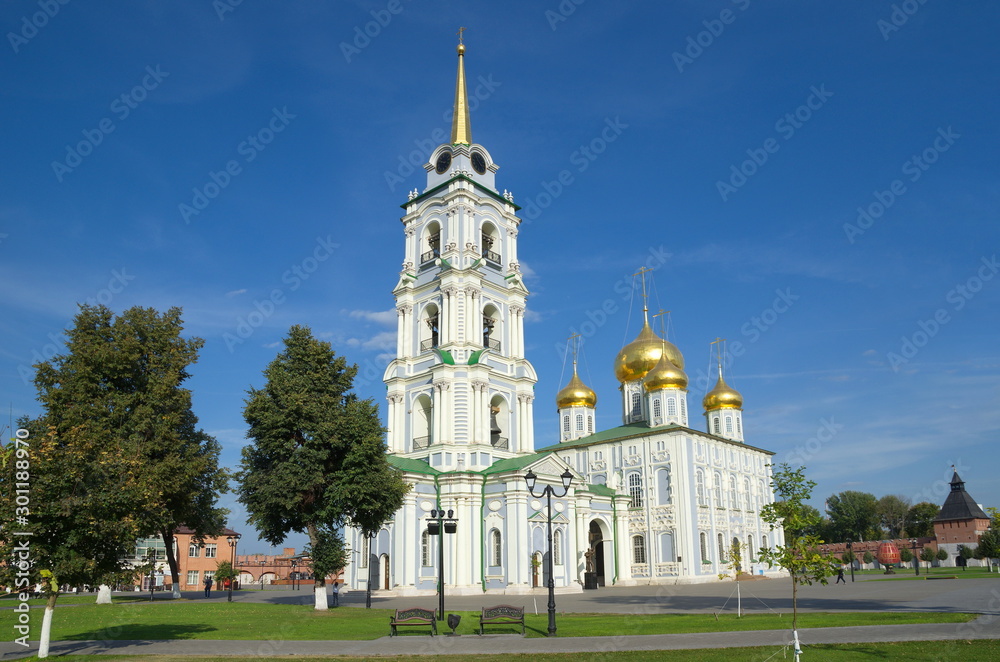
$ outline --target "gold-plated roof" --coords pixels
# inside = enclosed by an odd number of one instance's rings
[[[471,145],[471,128],[464,67],[464,60],[465,46],[461,42],[457,47],[458,57],[458,68],[451,138],[451,144],[460,144]]]
[[[584,384],[577,374],[575,362],[573,374],[568,384],[557,393],[556,400],[557,408],[562,408],[578,406],[592,408],[596,407],[597,397],[595,392]]]
[[[668,341],[663,340],[653,331],[647,320],[636,339],[627,345],[620,351],[615,360],[615,374],[618,381],[624,383],[644,378],[649,371],[654,368],[665,351],[670,362],[679,369],[684,369],[684,359],[678,348]]]
[[[703,406],[706,411],[710,411],[720,409],[742,409],[743,401],[742,395],[737,391],[726,384],[722,376],[720,367],[720,372],[718,380],[714,388],[706,394],[703,400]]]
[[[646,391],[651,392],[670,388],[677,389],[686,389],[688,385],[688,378],[685,372],[674,365],[670,360],[667,352],[663,352],[659,360],[653,369],[648,372],[644,379],[643,384]]]

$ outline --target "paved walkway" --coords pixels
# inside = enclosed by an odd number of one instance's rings
[[[209,640],[54,642],[50,654],[194,655],[266,656],[279,655],[352,655],[356,656],[477,654],[488,653],[586,652],[715,648],[789,645],[790,632],[785,630],[743,632],[592,637],[523,638],[517,635],[471,635],[430,637],[414,634],[363,641],[233,641]],[[880,582],[868,580],[846,585],[801,587],[799,602],[801,611],[969,611],[983,614],[971,623],[844,627],[799,630],[803,647],[811,644],[984,639],[1000,639],[1000,580],[975,580]],[[730,582],[700,585],[612,588],[556,596],[559,612],[633,613],[638,616],[655,613],[735,611],[734,585]],[[790,588],[786,579],[741,583],[744,611],[790,611]],[[446,596],[446,610],[475,610],[487,603],[506,602],[525,606],[528,612],[545,613],[547,597],[543,590],[531,595]],[[235,593],[234,601],[278,603],[311,603],[310,591],[273,590]],[[384,597],[373,595],[373,607],[386,608],[418,605],[433,608],[437,603],[436,596],[412,598]],[[0,645],[3,660],[34,654],[37,642],[28,650],[7,640]],[[344,607],[364,607],[365,594],[360,591],[340,597]],[[206,600],[197,592],[184,595],[193,600]],[[225,602],[225,593],[207,600]]]

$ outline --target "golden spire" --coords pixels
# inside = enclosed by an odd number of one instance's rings
[[[471,145],[471,128],[464,67],[464,54],[465,50],[462,33],[467,29],[463,27],[458,30],[459,44],[457,48],[458,56],[458,68],[451,138],[451,144]]]
[[[632,276],[640,275],[642,286],[643,308],[644,321],[648,324],[648,296],[646,292],[645,277],[646,272],[652,271],[652,269],[644,266],[635,274]]]

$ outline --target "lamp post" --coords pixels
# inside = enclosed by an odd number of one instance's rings
[[[457,520],[454,516],[454,510],[443,511],[445,510],[432,509],[428,521],[428,535],[439,535],[439,575],[438,584],[439,600],[438,621],[444,621],[444,562],[443,539],[445,533],[454,534],[457,530]]]
[[[261,567],[260,582],[262,592],[264,589],[264,567],[266,563],[266,559],[260,559],[259,562]]]
[[[846,545],[848,552],[850,552],[851,561],[850,565],[851,569],[852,584],[855,580],[854,573],[854,566],[855,558],[852,549],[853,543],[852,539],[848,538]]]
[[[156,563],[156,552],[154,548],[150,548],[148,554],[149,554],[150,566],[149,582],[150,588],[150,601],[154,600],[155,573]]]
[[[368,579],[366,587],[366,609],[371,609],[372,578],[372,574],[373,570],[371,561],[372,555],[371,551],[374,540],[374,533],[369,536],[368,548],[366,551],[368,557],[366,561],[368,568]]]
[[[547,538],[548,558],[547,562],[548,582],[548,636],[555,636],[556,632],[553,561],[552,524],[552,497],[554,493],[552,486],[545,486],[540,494],[535,494],[534,489],[537,476],[529,469],[525,477],[529,493],[536,498],[547,497]],[[561,476],[564,491],[556,497],[562,497],[566,495],[572,481],[572,475],[568,469]]]
[[[910,539],[914,562],[915,568],[915,575],[919,577],[919,558],[916,553],[917,539]]]
[[[297,567],[297,559],[293,558],[290,563],[292,570],[291,576],[292,584],[292,589],[297,591],[297,582],[298,578]]]
[[[236,546],[241,536],[238,532],[228,536],[227,535],[226,539],[231,549],[231,569],[234,574],[235,572],[235,556]],[[227,601],[232,603],[232,597],[233,585],[235,581],[235,577],[229,577],[229,584]]]

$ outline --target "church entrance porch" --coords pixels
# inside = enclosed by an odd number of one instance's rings
[[[590,522],[589,531],[589,549],[585,552],[586,564],[586,573],[592,577],[595,582],[593,588],[600,586],[605,586],[605,569],[604,536],[600,521],[594,520]]]

